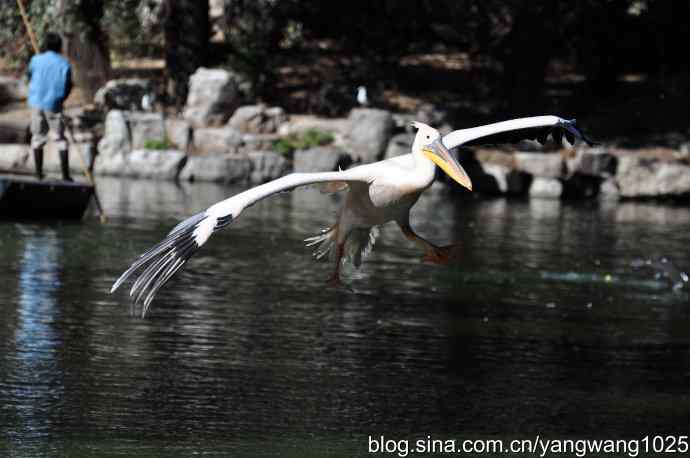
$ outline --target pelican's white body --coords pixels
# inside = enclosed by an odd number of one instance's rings
[[[344,204],[340,211],[337,223],[337,243],[343,243],[353,229],[367,229],[392,221],[407,222],[410,210],[423,191],[431,185],[435,176],[435,165],[421,154],[421,141],[417,148],[413,148],[413,152],[375,163],[358,166],[345,171],[317,173],[294,173],[251,189],[216,204],[208,209],[208,214],[221,216],[231,214],[237,217],[244,209],[273,194],[312,184],[343,181],[348,184]],[[203,244],[213,231],[213,226],[204,229],[200,226],[198,230],[197,243]]]

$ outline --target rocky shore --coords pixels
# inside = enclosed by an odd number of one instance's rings
[[[427,107],[415,113],[394,113],[374,108],[356,108],[345,118],[320,118],[303,115],[289,115],[280,107],[244,103],[242,80],[230,71],[201,68],[192,76],[187,104],[179,117],[170,117],[157,110],[141,111],[141,102],[150,92],[148,81],[135,79],[110,81],[97,95],[95,110],[78,109],[68,113],[74,121],[73,150],[71,166],[76,175],[84,168],[78,156],[83,156],[95,175],[149,179],[259,184],[292,172],[328,171],[408,153],[414,134],[408,126],[411,120],[427,121],[444,131],[452,129],[445,119],[429,119],[434,107]],[[509,148],[463,148],[459,153],[460,161],[471,176],[476,192],[483,194],[555,199],[609,199],[690,198],[690,155],[686,146],[675,150],[662,148],[624,149],[614,146],[556,145],[547,151],[533,142],[522,142]],[[0,138],[0,161],[0,172],[33,173],[33,163],[28,144],[8,131],[2,131]],[[59,171],[59,160],[49,144],[44,167],[48,173]],[[2,91],[8,97],[20,98],[24,93],[17,82],[4,79],[9,88]]]

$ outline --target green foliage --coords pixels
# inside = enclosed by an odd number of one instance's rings
[[[301,133],[292,134],[276,141],[273,146],[274,151],[280,154],[286,155],[290,155],[296,150],[300,150],[307,149],[332,143],[334,139],[333,135],[331,133],[322,131],[315,129],[309,129]]]
[[[163,44],[162,31],[157,19],[158,11],[152,7],[155,3],[144,0],[36,0],[26,0],[28,15],[39,45],[46,31],[55,31],[67,36],[72,36],[86,42],[101,41],[101,45],[120,56],[127,57],[161,55]],[[24,66],[33,53],[29,39],[15,0],[0,0],[0,58],[12,69],[17,70]]]
[[[34,53],[27,32],[20,15],[16,0],[0,0],[0,57],[9,68],[16,71],[23,67]],[[49,13],[51,0],[34,0],[26,3],[27,13],[31,21],[33,30],[40,45],[45,32],[50,29],[52,21]]]
[[[168,139],[167,138],[163,139],[149,139],[145,140],[144,145],[144,149],[155,150],[164,150],[171,149],[171,145]]]

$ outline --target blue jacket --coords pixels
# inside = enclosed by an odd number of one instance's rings
[[[71,73],[71,67],[67,60],[59,54],[52,51],[47,51],[33,56],[30,62],[28,72],[30,81],[28,102],[30,106],[35,107],[52,112],[61,112],[63,101],[67,98],[72,88]]]

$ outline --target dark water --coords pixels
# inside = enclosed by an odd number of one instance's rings
[[[103,226],[93,216],[78,224],[0,223],[0,456],[367,456],[367,435],[407,438],[473,439],[487,437],[638,438],[647,434],[688,434],[690,422],[690,307],[687,288],[677,276],[690,268],[690,212],[689,208],[646,204],[576,204],[551,201],[465,200],[435,192],[423,197],[413,214],[413,224],[427,237],[442,244],[461,241],[461,262],[446,268],[419,264],[420,253],[392,227],[385,227],[372,256],[360,271],[345,272],[353,292],[324,287],[331,265],[314,262],[301,240],[331,223],[336,207],[333,198],[311,190],[285,194],[252,208],[228,230],[217,235],[162,292],[146,319],[131,317],[125,290],[109,296],[110,285],[132,259],[166,233],[177,221],[238,190],[206,185],[179,188],[166,184],[102,180],[100,190],[110,221]]]

